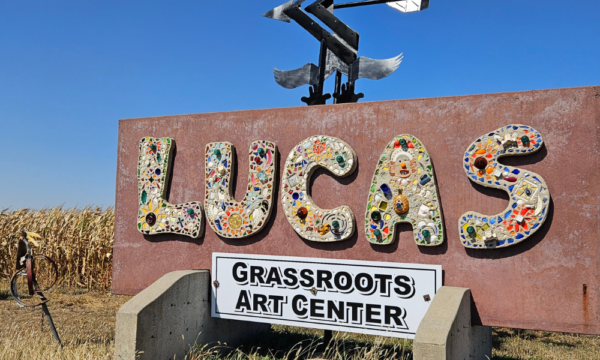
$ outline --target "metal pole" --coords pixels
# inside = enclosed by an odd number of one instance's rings
[[[322,96],[324,87],[325,75],[326,66],[327,48],[326,42],[323,40],[321,43],[319,58],[319,77],[318,86],[315,92],[319,95],[317,96]]]
[[[42,310],[48,322],[54,338],[58,343],[61,348],[62,344],[54,324],[52,318],[50,314],[47,306],[46,303],[42,303]]]
[[[47,306],[46,303],[42,303],[42,310],[48,322],[54,338],[58,343],[62,348],[62,344],[54,324],[52,318],[50,314]]]
[[[334,94],[337,96],[339,96],[341,91],[342,75],[343,74],[339,71],[336,71],[335,84]],[[334,104],[337,104],[337,99],[338,98],[334,97]]]
[[[332,330],[324,330],[323,342],[324,350],[329,346],[332,339]]]

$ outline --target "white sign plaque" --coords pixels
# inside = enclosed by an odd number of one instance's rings
[[[332,330],[413,339],[420,324],[442,282],[442,268],[438,265],[409,264],[310,258],[213,253],[212,317]]]

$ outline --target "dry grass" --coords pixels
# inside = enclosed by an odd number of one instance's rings
[[[53,318],[65,348],[59,348],[52,337],[48,325],[45,320],[42,332],[41,327],[41,308],[19,308],[15,301],[9,296],[6,282],[2,282],[2,289],[0,293],[0,360],[17,359],[112,359],[114,351],[114,339],[116,311],[131,297],[121,296],[114,296],[109,293],[91,292],[82,294],[72,290],[55,292],[50,294],[49,310]]]
[[[8,280],[15,270],[15,255],[20,231],[24,230],[41,235],[40,248],[34,248],[35,253],[44,254],[55,260],[59,267],[59,280],[62,286],[101,290],[107,290],[111,288],[112,273],[112,249],[114,233],[114,212],[112,208],[104,210],[99,208],[67,209],[57,207],[38,211],[25,209],[9,212],[5,209],[0,212],[0,277]]]

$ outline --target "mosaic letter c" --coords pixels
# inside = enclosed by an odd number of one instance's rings
[[[320,135],[308,138],[302,141],[291,150],[287,158],[283,175],[281,189],[283,206],[286,217],[298,235],[307,240],[322,242],[340,241],[349,238],[355,231],[354,216],[349,206],[343,206],[330,210],[321,209],[315,204],[310,196],[308,187],[312,173],[319,167],[323,167],[338,177],[345,177],[353,173],[357,166],[356,155],[353,149],[346,143],[338,138]]]

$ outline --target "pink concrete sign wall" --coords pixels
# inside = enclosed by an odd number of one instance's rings
[[[184,269],[211,269],[212,252],[259,254],[429,264],[442,264],[444,271],[444,285],[471,288],[475,318],[484,325],[583,333],[600,334],[599,229],[600,192],[598,179],[600,167],[600,87],[577,88],[441,98],[200,114],[121,120],[119,128],[113,291],[118,294],[136,294],[166,273]],[[318,243],[304,240],[295,233],[283,213],[280,195],[274,203],[273,215],[264,229],[257,235],[241,240],[219,238],[208,225],[204,235],[197,239],[176,235],[146,236],[137,231],[138,202],[137,185],[138,143],[143,136],[175,138],[176,151],[168,200],[172,203],[205,200],[204,152],[207,142],[229,141],[238,149],[236,200],[242,200],[247,184],[248,159],[244,154],[251,142],[258,139],[276,142],[279,150],[279,183],[286,156],[293,147],[308,136],[320,134],[334,136],[348,143],[358,155],[358,169],[350,176],[339,180],[321,169],[316,172],[312,182],[312,198],[322,209],[348,205],[357,218],[357,230],[349,240],[331,243]],[[471,183],[463,170],[464,153],[471,142],[484,134],[509,124],[531,125],[542,134],[545,144],[541,151],[528,156],[505,158],[502,162],[540,174],[546,181],[552,198],[547,219],[540,230],[524,242],[508,248],[489,250],[465,249],[458,237],[458,218],[470,210],[492,215],[502,212],[508,204],[507,193]],[[422,141],[430,152],[438,183],[446,233],[444,244],[437,247],[421,247],[414,243],[410,224],[401,224],[398,238],[393,244],[384,246],[368,243],[362,227],[370,184],[379,156],[390,140],[397,134],[412,134]]]

